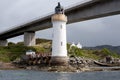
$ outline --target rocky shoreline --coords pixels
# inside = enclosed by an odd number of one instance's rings
[[[51,60],[47,57],[44,57],[39,59],[35,58],[30,58],[17,60],[9,63],[0,62],[0,67],[1,71],[2,69],[6,70],[11,69],[9,70],[19,69],[34,70],[44,71],[53,72],[81,72],[92,71],[90,72],[95,71],[115,71],[120,70],[120,62],[119,58],[118,60],[112,59],[108,59],[111,57],[108,57],[104,60],[98,61],[90,59],[83,58],[77,57],[73,57],[69,58],[68,65],[64,66],[54,66],[50,65],[50,61],[48,60]]]
[[[37,70],[42,71],[43,71],[47,72],[45,71],[50,72],[86,72],[101,71],[119,71],[120,69],[120,67],[75,67],[74,65],[74,67],[70,65],[66,66],[43,66],[45,65],[39,66],[34,65],[36,66],[31,66],[21,65],[23,66],[19,65],[16,65],[12,63],[6,63],[0,62],[0,70],[22,70],[20,69],[25,70],[35,70],[39,71]]]

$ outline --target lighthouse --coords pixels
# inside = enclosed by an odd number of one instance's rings
[[[66,44],[67,46],[66,41],[67,41],[66,38],[66,28],[67,18],[65,14],[64,13],[64,9],[63,8],[60,4],[59,2],[55,9],[55,15],[54,13],[52,17],[51,17],[53,28],[53,33],[52,38],[53,36],[52,44],[52,48],[51,63],[53,65],[67,65],[68,63],[67,49]]]

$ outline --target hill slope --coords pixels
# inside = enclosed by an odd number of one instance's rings
[[[120,54],[120,46],[116,46],[106,45],[100,45],[102,46],[90,47],[84,47],[84,49],[95,50],[101,50],[105,48],[109,50],[114,53]]]

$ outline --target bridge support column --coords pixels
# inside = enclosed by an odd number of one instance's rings
[[[28,31],[30,32],[25,32],[24,35],[24,45],[27,46],[35,46],[36,42],[35,36],[35,32],[33,31]]]
[[[8,41],[6,40],[0,40],[0,46],[8,46]]]

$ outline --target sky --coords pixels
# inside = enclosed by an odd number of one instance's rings
[[[61,2],[61,5],[67,8],[71,6],[73,6],[77,4],[83,3],[85,0],[4,0],[0,0],[0,33],[15,27],[22,24],[26,23],[30,21],[38,19],[47,15],[55,11],[54,10],[54,9],[58,2]],[[120,36],[119,38],[120,30],[120,15],[115,15],[113,16],[100,18],[86,21],[79,22],[67,25],[67,42],[72,43],[72,42],[76,43],[80,42],[83,46],[93,46],[104,45],[108,45],[119,46],[120,44]],[[52,39],[52,28],[48,29],[39,31],[36,32],[36,38],[39,38]],[[9,39],[7,40],[11,42],[16,42],[23,41],[23,35],[21,36],[16,37]],[[88,0],[86,0],[86,1],[90,1]]]

